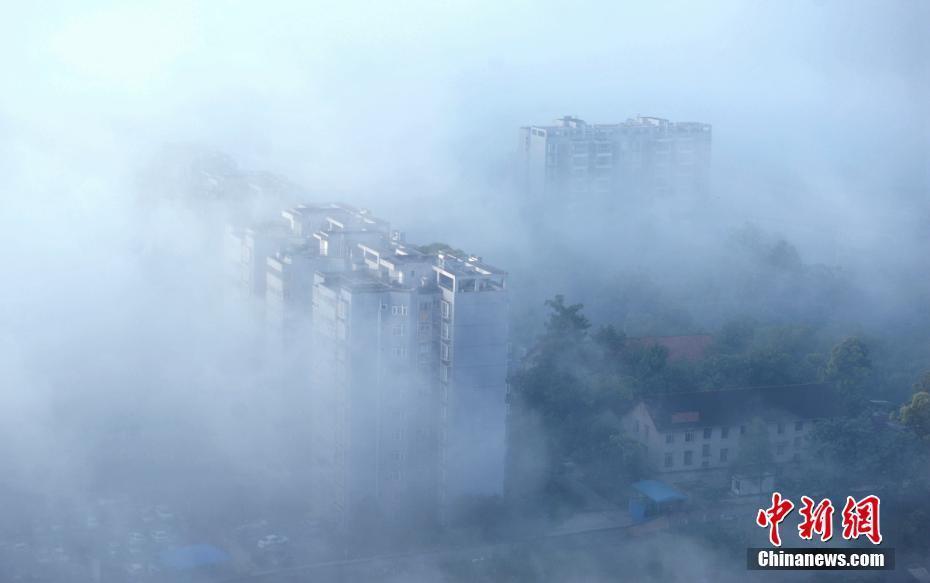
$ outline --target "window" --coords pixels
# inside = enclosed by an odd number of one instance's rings
[[[722,428],[721,429],[721,439],[727,439],[728,437],[729,431],[729,427],[724,427]]]
[[[796,462],[799,462],[801,457],[800,454],[801,453],[795,452],[792,457],[792,460]]]
[[[781,422],[777,424],[777,433],[782,435],[785,431],[785,424]]]
[[[401,337],[406,335],[406,324],[397,324],[392,327],[392,335],[396,337]]]
[[[728,448],[722,448],[719,454],[719,458],[720,462],[727,462],[728,458]]]
[[[710,457],[711,453],[710,449],[710,445],[706,444],[702,446],[702,457]]]
[[[440,310],[442,318],[449,318],[451,314],[451,304],[443,299],[440,305]]]
[[[420,322],[418,325],[418,332],[422,335],[426,335],[430,334],[431,330],[431,326],[429,322]]]
[[[691,431],[689,431],[685,433],[685,442],[689,442],[693,441],[694,437],[694,433]]]
[[[705,428],[703,431],[703,438],[706,439],[710,439],[712,435],[712,428]]]
[[[795,431],[802,431],[804,426],[804,422],[802,421],[797,421],[795,424]]]
[[[672,444],[674,441],[674,434],[670,433],[667,433],[665,437],[665,443],[668,444]]]
[[[440,368],[440,380],[446,383],[449,379],[449,367],[446,365],[441,365]]]
[[[394,357],[399,359],[407,357],[407,348],[404,346],[396,346],[392,348],[392,353]]]
[[[707,460],[703,460],[701,464],[701,467],[704,468],[708,468],[709,466],[709,461]]]
[[[442,360],[448,361],[450,358],[450,346],[446,343],[440,343],[440,355]]]
[[[802,445],[802,438],[800,437],[795,437],[794,440],[794,447],[799,449]]]
[[[419,345],[419,354],[424,355],[429,355],[431,351],[431,347],[429,343],[423,343]]]
[[[691,451],[688,451],[684,452],[684,466],[688,466],[692,465],[693,459],[693,452]]]
[[[451,328],[447,322],[443,322],[441,328],[441,338],[444,340],[449,340],[451,337]]]
[[[784,442],[782,442],[777,444],[776,449],[776,455],[782,455],[785,453],[787,444]]]
[[[437,282],[439,286],[449,291],[455,291],[455,280],[451,277],[439,272]]]
[[[391,310],[393,316],[406,316],[408,312],[408,308],[407,305],[402,304],[400,305],[392,305]]]
[[[669,453],[665,453],[664,463],[664,467],[669,468],[673,467],[673,454]]]

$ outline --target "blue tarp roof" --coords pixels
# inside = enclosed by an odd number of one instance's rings
[[[632,484],[632,487],[653,501],[658,503],[688,499],[686,495],[668,484],[657,480],[644,480]]]
[[[172,548],[161,553],[160,558],[163,565],[169,568],[179,570],[187,570],[224,563],[230,560],[230,556],[223,550],[208,544],[198,544],[189,546]]]

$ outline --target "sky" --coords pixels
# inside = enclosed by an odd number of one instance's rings
[[[0,161],[7,203],[72,204],[96,214],[124,203],[127,178],[166,143],[188,142],[230,154],[245,168],[275,171],[314,191],[378,208],[391,208],[418,238],[436,237],[456,215],[472,216],[477,204],[496,198],[515,148],[516,128],[570,114],[598,122],[618,121],[640,114],[713,123],[715,183],[736,223],[749,219],[798,238],[829,232],[809,246],[819,261],[836,255],[829,242],[845,236],[844,250],[886,245],[888,232],[920,229],[901,201],[924,203],[913,190],[928,183],[928,42],[924,33],[930,8],[921,1],[772,1],[691,3],[687,2],[579,2],[568,8],[556,2],[168,2],[69,2],[17,5],[0,26],[0,64],[6,72],[0,103]],[[485,232],[507,228],[490,220],[488,230],[466,241],[484,253]],[[26,188],[28,198],[11,194]]]
[[[514,126],[545,122],[565,112],[607,122],[641,113],[714,123],[718,156],[723,159],[752,143],[758,155],[784,147],[786,162],[842,165],[847,157],[859,163],[868,153],[838,138],[866,132],[880,141],[911,146],[927,135],[921,109],[927,94],[927,41],[922,37],[930,8],[920,1],[874,2],[789,1],[713,2],[696,9],[691,2],[581,2],[568,9],[556,2],[265,2],[169,2],[90,2],[17,6],[3,24],[3,64],[8,85],[0,104],[8,134],[29,133],[65,148],[115,150],[159,140],[190,139],[228,150],[247,165],[286,172],[296,179],[344,189],[350,174],[361,189],[386,182],[436,188],[472,169],[462,166],[484,149],[504,154],[514,139]],[[357,159],[366,159],[366,173],[357,172]],[[923,136],[912,127],[923,123]]]

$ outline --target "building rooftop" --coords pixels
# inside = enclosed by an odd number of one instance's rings
[[[832,417],[839,412],[838,401],[833,387],[828,383],[810,383],[804,384],[759,387],[671,394],[643,400],[659,431],[714,426],[732,426],[745,424],[758,417],[766,421],[776,421],[786,419],[812,419]]]
[[[440,267],[445,270],[456,275],[501,276],[507,275],[507,272],[494,267],[482,261],[480,257],[474,256],[463,258],[444,252],[440,252],[436,254],[440,261]]]
[[[660,503],[687,500],[688,496],[672,486],[664,482],[656,480],[643,480],[634,483],[631,485],[633,489],[655,502]]]
[[[653,116],[643,116],[639,115],[622,122],[594,124],[590,124],[577,117],[571,116],[564,116],[555,120],[551,125],[536,125],[524,126],[525,129],[533,129],[546,131],[571,130],[581,130],[581,134],[637,128],[655,128],[663,130],[688,131],[710,131],[711,125],[707,123],[686,121],[682,122],[674,122],[667,119]]]

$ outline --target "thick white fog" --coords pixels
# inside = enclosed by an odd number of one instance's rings
[[[813,322],[842,334],[916,337],[912,369],[927,368],[926,319],[930,168],[930,3],[920,1],[590,2],[90,2],[10,4],[0,19],[0,282],[0,514],[0,556],[20,543],[41,547],[39,530],[109,516],[111,532],[131,531],[141,508],[170,507],[196,542],[221,543],[244,520],[310,521],[302,414],[315,405],[264,347],[260,306],[236,295],[224,275],[223,236],[226,223],[264,220],[297,203],[339,201],[367,208],[420,245],[439,241],[474,254],[509,273],[513,354],[520,357],[543,326],[545,300],[561,293],[580,303],[598,324],[614,323],[632,335],[712,333],[730,318],[747,315],[771,322]],[[710,197],[621,210],[583,223],[521,198],[514,180],[518,127],[550,122],[567,114],[595,123],[617,123],[640,114],[713,124]],[[762,266],[783,239],[797,251],[799,266],[787,276]],[[685,568],[641,560],[636,568],[660,581]],[[450,572],[425,560],[412,576],[434,581]],[[579,572],[601,581],[595,559],[571,557]],[[212,175],[190,172],[207,158],[224,168]],[[25,573],[12,563],[0,566],[0,580]],[[346,559],[351,546],[319,536]],[[701,556],[701,543],[687,540],[688,553]],[[76,573],[94,562],[72,559]]]

